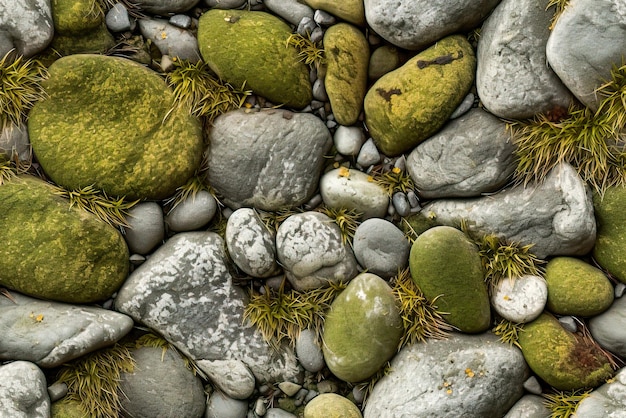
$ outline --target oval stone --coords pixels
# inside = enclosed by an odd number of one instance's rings
[[[608,270],[612,275],[623,283],[626,283],[626,211],[623,210],[626,204],[626,188],[618,186],[607,188],[603,196],[595,195],[593,201],[594,210],[597,226],[597,236],[593,250],[593,256],[600,266],[604,269]]]
[[[537,318],[543,311],[548,299],[548,288],[544,279],[539,276],[528,275],[509,279],[503,278],[494,288],[491,297],[491,303],[496,312],[505,319],[518,323],[524,323],[529,322]]]
[[[346,398],[337,394],[331,393],[322,393],[309,402],[304,409],[304,418],[327,418],[331,417],[344,418],[362,418],[362,415],[358,407],[352,402]]]

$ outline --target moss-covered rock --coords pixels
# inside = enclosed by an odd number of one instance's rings
[[[363,33],[354,26],[344,23],[340,23],[330,27],[326,32],[324,38],[324,45],[327,62],[327,70],[325,80],[325,87],[328,95],[335,119],[340,125],[352,125],[356,123],[361,112],[367,87],[369,59],[369,45]]]
[[[446,226],[437,226],[422,233],[413,243],[409,258],[410,269],[413,280],[429,300],[439,297],[436,303],[440,311],[449,313],[443,317],[448,323],[456,327],[462,332],[475,333],[486,331],[490,324],[490,309],[489,298],[486,285],[484,281],[484,274],[478,248],[460,230]]]
[[[99,220],[95,216],[76,208],[70,208],[68,201],[55,195],[52,186],[31,176],[21,176],[0,187],[0,229],[3,239],[3,250],[0,259],[0,285],[34,297],[72,303],[89,303],[107,299],[121,286],[128,274],[128,249],[119,231]]]
[[[304,0],[311,8],[323,10],[330,13],[343,20],[361,26],[365,26],[366,21],[364,4],[363,0],[344,0],[340,1],[334,0]]]
[[[79,53],[97,53],[106,51],[115,45],[115,40],[108,31],[104,20],[104,16],[94,0],[53,0],[51,4],[55,33],[51,46],[62,55],[67,55]]]
[[[403,332],[402,319],[391,289],[383,279],[371,273],[363,273],[350,281],[349,285],[333,302],[325,320],[323,339],[323,351],[326,364],[335,376],[349,382],[360,382],[370,377],[396,353]]]
[[[626,284],[626,212],[624,209],[626,206],[626,187],[617,186],[607,188],[603,196],[595,194],[593,199],[594,207],[594,211],[597,227],[597,232],[593,256],[602,268],[607,270],[616,278]]]
[[[601,270],[579,259],[570,257],[558,257],[551,260],[546,267],[545,277],[548,288],[547,308],[553,313],[558,315],[593,316],[600,314],[610,307],[614,299],[614,289],[610,282]]]
[[[524,331],[520,333],[518,341],[526,361],[533,371],[548,384],[559,390],[571,390],[596,387],[612,376],[613,371],[606,357],[598,348],[581,337],[566,331],[552,315],[545,313],[534,321],[524,326]]]
[[[332,393],[324,393],[317,396],[307,404],[304,410],[304,418],[362,418],[362,415],[359,409],[353,402],[342,396]]]
[[[202,15],[199,21],[198,34],[198,42],[201,54],[204,60],[217,75],[237,88],[245,87],[277,104],[283,104],[289,107],[303,108],[312,100],[312,94],[308,68],[304,63],[299,61],[298,53],[295,48],[287,47],[287,41],[291,34],[290,27],[278,18],[266,13],[241,10],[226,10],[212,9]]]
[[[65,398],[51,404],[51,408],[50,413],[51,418],[85,418],[86,414],[80,402],[75,400],[70,400]]]
[[[454,35],[441,40],[433,46],[418,54],[396,70],[383,75],[370,89],[365,97],[364,106],[367,127],[378,148],[387,155],[394,156],[411,149],[440,129],[469,91],[474,81],[476,59],[472,48],[464,36]]]
[[[160,200],[171,195],[192,176],[200,163],[203,145],[201,124],[185,110],[175,107],[173,94],[162,78],[152,71],[132,61],[120,58],[95,55],[72,55],[58,60],[49,68],[50,76],[43,85],[49,97],[35,105],[29,116],[29,135],[34,152],[47,175],[56,183],[70,189],[93,185],[111,195],[140,199]]]

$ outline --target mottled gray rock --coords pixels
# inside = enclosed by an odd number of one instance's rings
[[[245,364],[238,360],[230,359],[232,360],[200,360],[196,362],[198,366],[218,389],[228,396],[234,399],[246,399],[251,396],[255,388],[255,378],[251,371]]]
[[[534,244],[531,251],[541,259],[553,255],[582,255],[588,253],[595,243],[596,227],[590,190],[569,164],[564,163],[552,170],[541,184],[530,184],[525,187],[521,186],[506,190],[494,195],[478,198],[458,200],[439,200],[424,206],[422,214],[443,225],[458,226],[462,219],[466,219],[471,233],[482,234],[493,233],[507,240],[524,244]]]
[[[50,417],[50,402],[46,387],[46,379],[44,374],[37,366],[32,363],[24,361],[16,361],[0,367],[0,418],[46,418]]]
[[[311,290],[332,283],[347,282],[358,274],[357,263],[351,250],[343,240],[339,227],[327,215],[317,212],[306,212],[290,216],[280,226],[277,232],[276,241],[278,259],[285,270],[285,276],[296,290]]]
[[[593,391],[579,403],[575,413],[571,416],[574,418],[621,418],[626,417],[626,369],[622,368],[611,381],[604,384]]]
[[[369,138],[362,146],[357,158],[357,163],[362,167],[368,167],[372,165],[376,164],[381,161],[381,156],[372,138]]]
[[[135,29],[136,22],[130,18],[130,16],[126,7],[123,3],[116,3],[107,13],[105,19],[106,25],[108,29],[112,32],[121,32]]]
[[[133,321],[126,315],[96,307],[72,305],[35,299],[11,291],[11,299],[0,295],[0,327],[2,337],[0,341],[0,360],[24,360],[31,361],[42,367],[57,367],[64,363],[93,351],[113,344],[125,335],[132,329]]]
[[[492,113],[502,118],[515,119],[527,119],[538,113],[544,113],[557,107],[566,109],[573,101],[573,96],[547,64],[545,53],[546,44],[550,33],[550,20],[554,14],[554,6],[546,9],[546,4],[532,0],[503,0],[484,23],[481,29],[477,52],[477,67],[476,84],[478,93],[484,106]]]
[[[314,373],[321,371],[324,367],[325,363],[322,350],[319,342],[316,341],[316,332],[310,329],[306,329],[301,332],[296,341],[296,345],[295,347],[297,356],[300,363],[307,371]]]
[[[479,26],[481,22],[501,0],[461,0],[453,2],[446,0],[417,1],[411,0],[364,0],[366,20],[376,33],[391,43],[402,48],[413,50],[423,49],[448,35],[469,30]]]
[[[479,196],[483,193],[496,191],[505,184],[515,169],[514,146],[511,142],[504,122],[483,110],[477,108],[471,110],[461,117],[450,122],[439,132],[417,146],[407,157],[407,169],[420,196],[426,199],[435,199],[447,197],[466,197]]]
[[[237,359],[247,365],[260,382],[270,381],[297,380],[301,372],[293,350],[287,347],[275,351],[271,348],[252,324],[243,320],[243,313],[247,298],[243,289],[233,285],[228,268],[224,241],[214,232],[188,232],[175,235],[163,245],[143,264],[132,273],[118,293],[115,303],[117,309],[159,333],[183,353],[194,360],[216,360]]]
[[[200,2],[198,0],[142,0],[140,4],[141,10],[153,14],[162,15],[164,16],[170,13],[184,12],[190,9]]]
[[[226,244],[230,255],[234,263],[245,273],[253,277],[264,278],[272,277],[280,272],[280,268],[276,262],[276,255],[275,234],[268,229],[254,209],[246,208],[241,208],[232,213],[227,222],[225,237]]]
[[[208,398],[204,418],[246,418],[248,410],[248,402],[243,400],[234,399],[229,397],[218,391],[214,391]]]
[[[544,403],[545,399],[540,396],[529,394],[522,397],[509,411],[503,418],[550,418],[552,411],[545,406]]]
[[[332,138],[324,122],[312,114],[291,112],[284,110],[273,109],[257,112],[248,112],[241,110],[229,112],[216,119],[209,135],[211,145],[208,158],[208,181],[224,198],[224,203],[233,208],[239,208],[245,206],[271,211],[297,206],[307,201],[315,194],[324,161],[324,157],[332,145]]]
[[[626,48],[626,4],[621,0],[571,0],[556,23],[547,42],[546,51],[547,60],[554,71],[573,94],[584,104],[594,110],[598,107],[600,97],[595,94],[596,89],[610,79],[610,72],[613,65],[621,66]]]
[[[54,33],[52,14],[49,0],[3,0],[0,4],[0,58],[15,47],[18,54],[26,57],[30,57],[44,50],[52,40]]]
[[[11,124],[1,129],[0,127],[0,161],[2,161],[4,156],[5,159],[13,160],[17,156],[18,160],[26,162],[31,160],[31,149],[29,140],[27,127],[25,124],[20,126]]]
[[[139,27],[142,34],[146,39],[152,40],[162,54],[196,63],[200,60],[200,55],[197,38],[189,31],[173,25],[162,19],[141,19],[139,22]]]
[[[381,186],[374,182],[370,176],[356,169],[348,169],[344,167],[331,170],[324,174],[320,181],[320,190],[324,203],[329,207],[338,209],[342,208],[349,209],[353,209],[360,213],[362,219],[367,219],[375,217],[385,217],[389,203],[389,197],[387,193]]]
[[[206,400],[202,383],[199,377],[186,367],[184,360],[179,353],[171,349],[164,350],[159,347],[141,347],[130,351],[135,362],[134,370],[130,373],[122,372],[120,378],[120,392],[125,395],[120,397],[121,404],[125,416],[138,418],[145,417],[178,418],[176,417],[202,418],[205,408]]]
[[[335,132],[333,138],[335,146],[338,152],[344,155],[353,156],[357,156],[365,140],[363,132],[359,127],[353,126],[346,126],[340,125]]]
[[[142,202],[129,210],[127,220],[129,227],[125,228],[125,232],[124,236],[128,245],[130,252],[144,255],[150,252],[159,244],[163,241],[165,233],[165,228],[163,216],[163,211],[160,205],[155,202]]]
[[[601,314],[594,317],[589,320],[589,329],[594,339],[605,349],[621,357],[626,357],[626,296],[615,300],[609,309]]]
[[[503,344],[493,334],[468,335],[454,333],[448,340],[429,340],[425,343],[416,344],[405,347],[391,360],[391,371],[377,382],[368,400],[364,412],[364,418],[395,418],[419,416],[421,418],[433,418],[458,416],[459,411],[463,411],[463,417],[501,417],[523,394],[522,385],[528,374],[528,368],[520,351],[515,347]]]
[[[263,3],[270,11],[292,24],[297,26],[303,18],[307,17],[313,20],[314,12],[312,8],[296,0],[264,0]]]
[[[214,197],[207,191],[203,190],[198,192],[195,196],[190,196],[181,202],[172,209],[165,218],[165,222],[171,231],[175,231],[179,232],[196,230],[208,224],[217,212],[218,206]]]
[[[545,279],[539,276],[527,275],[510,279],[502,279],[493,289],[491,296],[491,305],[498,314],[507,320],[518,323],[524,323],[532,321],[542,313],[546,304],[548,296],[548,288]]]
[[[242,6],[246,3],[246,0],[204,0],[208,7],[219,9],[236,9]]]
[[[407,267],[410,248],[409,243],[404,234],[394,224],[383,219],[373,218],[365,221],[358,227],[354,235],[353,242],[353,247],[356,258],[360,265],[369,272],[377,275],[385,279],[388,279],[396,275],[401,270]]]

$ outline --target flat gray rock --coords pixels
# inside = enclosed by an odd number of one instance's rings
[[[575,413],[571,416],[574,418],[622,418],[626,416],[626,369],[622,368],[614,377],[610,382],[604,384],[593,391],[579,403]]]
[[[8,51],[15,48],[18,54],[26,57],[30,57],[44,50],[52,40],[54,32],[50,0],[2,0],[0,4],[0,57],[4,56]]]
[[[50,418],[50,401],[47,390],[45,374],[34,364],[24,361],[17,361],[0,366],[0,418]]]
[[[238,360],[230,359],[232,360],[200,360],[196,362],[198,366],[207,376],[216,387],[220,391],[231,398],[241,400],[249,398],[255,390],[255,377],[246,365]]]
[[[594,317],[589,320],[589,330],[596,341],[605,349],[621,357],[626,357],[626,297],[622,297],[615,300],[608,310]]]
[[[292,25],[298,25],[303,18],[307,17],[312,20],[314,17],[314,12],[312,8],[296,0],[264,0],[263,4],[273,13],[281,17]]]

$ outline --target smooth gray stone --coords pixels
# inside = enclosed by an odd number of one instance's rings
[[[315,10],[314,15],[314,22],[321,26],[328,26],[332,25],[336,22],[336,18],[331,14],[323,10]]]
[[[54,27],[51,9],[50,0],[2,0],[0,4],[0,58],[15,47],[17,54],[28,58],[44,50],[52,40],[54,33]]]
[[[0,294],[0,360],[27,360],[45,368],[55,367],[93,351],[112,345],[129,332],[134,325],[132,319],[123,314],[91,306],[81,306],[41,300],[22,295],[15,292],[10,292],[12,300]]]
[[[169,23],[177,27],[184,29],[188,29],[191,27],[192,21],[191,17],[187,15],[181,14],[176,14],[169,19]]]
[[[246,0],[205,0],[205,2],[210,8],[223,9],[236,9],[246,4]],[[250,1],[251,5],[254,2]]]
[[[142,34],[146,39],[152,40],[162,54],[196,63],[201,60],[197,38],[191,32],[173,25],[162,19],[141,19],[139,22],[139,27]]]
[[[420,213],[442,225],[458,226],[463,218],[467,221],[470,233],[481,234],[494,234],[507,240],[525,245],[533,243],[532,252],[541,259],[551,256],[562,255],[583,255],[588,253],[595,243],[596,227],[590,189],[569,164],[563,163],[552,170],[541,184],[530,184],[525,187],[520,185],[493,195],[479,198],[461,199],[441,199],[424,206]]]
[[[50,401],[46,386],[46,379],[44,374],[35,364],[24,361],[17,361],[4,365],[0,365],[0,418],[50,418]]]
[[[158,15],[166,16],[167,14],[174,13],[184,12],[190,9],[200,2],[200,0],[141,0],[140,5],[142,11]]]
[[[589,330],[596,341],[605,349],[621,357],[626,357],[626,297],[622,297],[615,300],[608,310],[594,317],[589,320]]]
[[[157,202],[141,202],[129,210],[127,220],[129,227],[125,229],[124,237],[129,247],[130,252],[143,255],[147,254],[163,241],[165,234],[165,228],[162,208]]]
[[[302,3],[297,0],[264,0],[263,4],[272,12],[293,25],[297,26],[303,18],[307,17],[313,20],[314,14],[313,9],[307,5]]]
[[[526,391],[530,393],[530,394],[541,395],[542,392],[542,388],[536,376],[532,375],[524,382],[523,386]]]
[[[383,219],[373,218],[364,221],[356,230],[353,240],[354,253],[360,265],[369,272],[377,275],[385,279],[388,279],[396,275],[408,265],[408,258],[410,249],[410,245],[403,232],[392,223]]]
[[[407,170],[414,183],[420,197],[427,199],[437,199],[449,197],[472,197],[497,190],[505,185],[515,169],[515,147],[511,142],[505,123],[484,110],[476,108],[457,119],[451,121],[440,131],[416,147],[407,157]]]
[[[559,323],[568,331],[572,333],[574,333],[578,331],[578,326],[576,321],[572,316],[566,315],[568,316],[563,316],[558,318]]]
[[[546,4],[533,0],[503,0],[484,23],[481,30],[477,51],[477,63],[476,84],[478,93],[485,108],[497,116],[509,119],[527,119],[539,113],[544,113],[555,108],[567,109],[574,100],[573,96],[547,64],[545,53],[546,45],[550,32],[550,20],[554,13],[554,6],[546,10]]]
[[[306,329],[301,332],[296,341],[296,345],[295,347],[297,356],[300,363],[304,368],[306,370],[313,373],[317,373],[323,369],[325,365],[322,349],[319,342],[316,342],[316,333],[310,329]]]
[[[255,377],[246,365],[240,361],[232,359],[233,360],[200,360],[196,362],[198,366],[218,389],[230,398],[242,400],[250,397],[254,391],[255,387]]]
[[[551,33],[546,46],[546,54],[548,62],[554,71],[568,88],[581,102],[595,111],[602,97],[594,93],[596,89],[610,79],[610,72],[613,65],[622,66],[626,46],[626,5],[623,0],[571,0],[559,18]]]
[[[246,364],[260,382],[289,380],[298,381],[301,373],[293,350],[285,346],[276,351],[264,341],[259,331],[249,322],[242,319],[247,298],[246,291],[232,284],[232,278],[229,272],[225,244],[220,236],[212,232],[188,232],[175,235],[153,253],[151,257],[131,274],[118,293],[115,304],[116,309],[131,316],[135,321],[155,330],[183,353],[194,360],[220,360],[237,359]]]
[[[12,160],[16,157],[23,162],[29,162],[31,159],[31,150],[27,128],[26,124],[19,126],[11,124],[0,130],[0,161],[3,160],[2,155],[7,159]]]
[[[307,37],[310,33],[312,42],[317,42],[313,37],[313,32],[317,27],[313,19],[305,15],[300,21],[297,26],[296,32],[302,36]]]
[[[529,394],[522,397],[509,411],[503,418],[550,418],[552,411],[545,406],[544,403],[545,399],[540,396]]]
[[[58,381],[47,387],[48,394],[51,402],[54,402],[61,399],[67,395],[68,391],[68,387],[66,383],[62,383]]]
[[[395,192],[392,197],[392,203],[395,210],[398,215],[404,217],[409,216],[411,207],[408,198],[406,194],[402,192]]]
[[[474,93],[469,92],[458,107],[453,112],[449,119],[455,119],[463,115],[469,111],[472,107],[474,103],[475,97]]]
[[[328,207],[336,209],[352,209],[359,213],[361,219],[367,219],[376,217],[383,218],[389,205],[389,197],[385,189],[371,179],[370,175],[364,173],[357,169],[346,169],[345,167],[328,171],[322,177],[319,185],[321,194],[324,202]]]
[[[357,164],[362,167],[368,167],[375,164],[379,163],[381,160],[381,155],[378,150],[372,138],[368,138],[363,145],[360,150],[357,159]]]
[[[207,401],[207,407],[205,413],[204,418],[246,418],[248,411],[248,402],[244,400],[239,400],[231,398],[223,394],[218,391],[214,391],[209,397]]]
[[[320,78],[319,78],[314,82],[312,90],[313,96],[314,99],[323,102],[328,102],[329,98],[326,91],[324,80]]]
[[[365,137],[362,130],[358,127],[354,126],[346,126],[340,125],[336,130],[333,136],[335,147],[340,154],[351,156],[359,155],[358,154],[365,140]]]
[[[454,333],[447,340],[429,340],[425,343],[414,344],[404,347],[391,361],[391,371],[377,382],[367,401],[363,418],[392,418],[415,417],[433,418],[458,416],[461,410],[463,417],[501,417],[523,394],[523,383],[529,372],[528,367],[520,350],[515,347],[502,343],[492,334],[469,335]]]
[[[604,384],[590,393],[589,395],[580,402],[572,418],[621,418],[626,417],[626,368],[622,368],[614,377],[611,381]]]
[[[123,3],[116,3],[107,13],[105,19],[106,25],[108,29],[112,32],[121,32],[126,31],[133,30],[136,24],[130,17],[127,9]]]
[[[242,110],[229,112],[217,117],[209,134],[210,146],[208,158],[208,181],[223,197],[224,203],[234,209],[242,207],[253,207],[268,211],[278,210],[298,206],[306,202],[315,194],[326,155],[332,144],[332,137],[323,121],[309,113],[294,113],[286,110],[270,109],[257,112]]]
[[[181,202],[171,210],[165,218],[165,222],[171,231],[181,232],[186,231],[192,231],[200,228],[206,225],[212,220],[218,209],[216,199],[207,190],[201,190],[194,196],[190,196]]]

